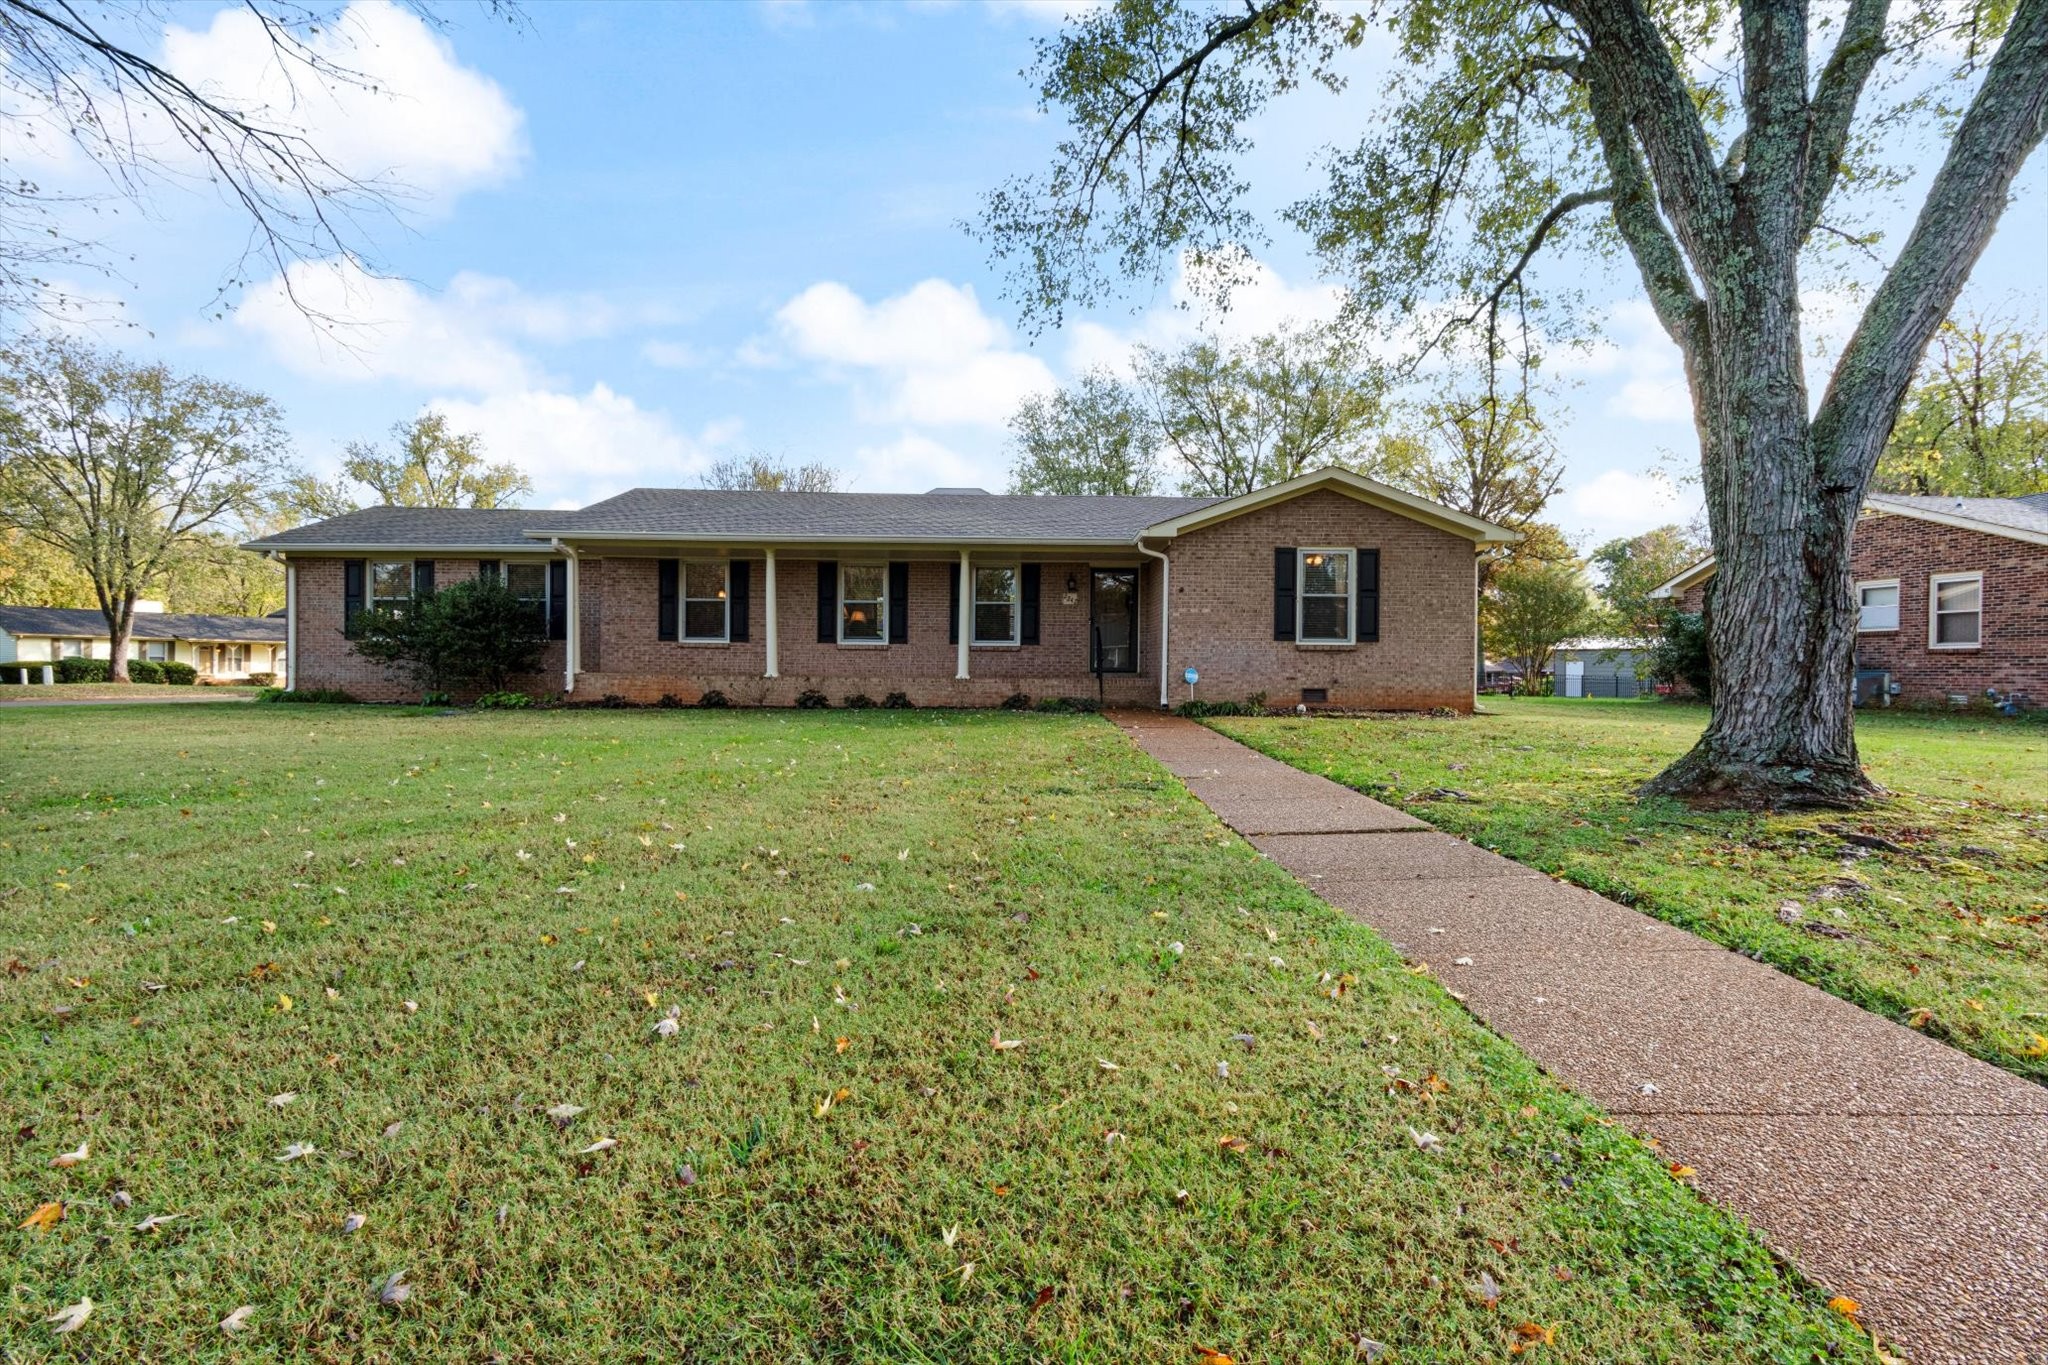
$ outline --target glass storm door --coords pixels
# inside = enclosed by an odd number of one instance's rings
[[[1092,670],[1107,673],[1134,673],[1137,669],[1138,574],[1135,569],[1092,570],[1091,579],[1091,637],[1097,653]]]

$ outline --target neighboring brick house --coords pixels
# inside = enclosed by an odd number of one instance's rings
[[[367,699],[403,699],[413,692],[353,649],[344,629],[353,612],[487,573],[502,577],[548,622],[549,648],[535,691],[689,702],[716,688],[738,705],[786,705],[813,688],[832,700],[903,692],[914,705],[989,706],[1019,691],[1035,698],[1101,695],[1112,704],[1171,703],[1187,698],[1186,669],[1197,670],[1196,698],[1237,700],[1262,693],[1269,705],[1471,709],[1477,553],[1516,534],[1342,470],[1324,470],[1237,498],[1029,496],[940,489],[927,494],[821,494],[638,489],[577,511],[374,508],[253,541],[246,548],[282,559],[288,574],[288,650],[295,687],[340,687]]]
[[[2048,705],[2048,493],[2005,499],[1871,495],[1851,539],[1851,565],[1860,616],[1856,656],[1860,695],[1867,695],[1883,675],[1897,700],[1916,703],[1967,701],[2022,692],[2033,706]],[[1715,564],[1711,557],[1660,586],[1653,595],[1675,599],[1684,610],[1700,612]]]

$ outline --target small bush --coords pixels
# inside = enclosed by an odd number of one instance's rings
[[[796,696],[795,705],[798,709],[826,709],[830,707],[830,701],[824,692],[814,689],[805,689]]]
[[[1001,709],[1012,711],[1025,711],[1031,709],[1032,701],[1028,694],[1021,692],[1015,692],[1008,696],[1000,703]]]
[[[907,694],[901,691],[892,691],[885,696],[882,703],[883,709],[911,709],[911,704]]]
[[[454,705],[454,699],[450,693],[443,691],[430,691],[423,694],[422,705],[446,707]]]
[[[128,667],[129,679],[132,683],[143,684],[161,685],[164,680],[161,662],[146,660],[130,660]]]
[[[337,688],[288,689],[271,687],[260,690],[256,698],[259,703],[347,704],[355,704],[358,700],[345,690]]]
[[[176,686],[191,686],[196,684],[198,676],[197,668],[184,662],[167,661],[159,665],[165,684]]]
[[[1665,611],[1660,617],[1658,637],[1650,652],[1649,673],[1655,681],[1665,684],[1685,684],[1700,699],[1711,700],[1712,668],[1706,627],[1703,615],[1675,610]]]
[[[1174,714],[1189,718],[1247,716],[1259,716],[1265,714],[1262,694],[1246,701],[1196,699],[1182,702],[1172,708]]]
[[[731,705],[730,699],[722,690],[714,688],[706,691],[700,695],[697,703],[698,707],[706,709],[728,709]]]
[[[43,663],[11,663],[0,665],[0,683],[9,684],[40,684]]]
[[[848,709],[873,709],[876,704],[873,699],[866,694],[857,692],[842,699],[842,706]]]
[[[276,682],[276,676],[274,672],[266,671],[257,671],[246,674],[246,679],[249,684],[264,687],[274,686]]]
[[[663,693],[655,704],[658,709],[683,709],[686,704],[673,693]]]
[[[482,694],[473,703],[474,709],[484,710],[501,709],[524,709],[533,705],[533,699],[525,693],[513,691],[496,691]]]
[[[56,665],[56,677],[58,682],[64,684],[104,683],[110,679],[110,660],[73,657],[59,660]]]

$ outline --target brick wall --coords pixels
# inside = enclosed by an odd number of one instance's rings
[[[1854,581],[1899,580],[1899,624],[1896,631],[1858,632],[1856,658],[1858,668],[1886,670],[1900,689],[1900,702],[1941,703],[1953,694],[1979,699],[1987,689],[2028,692],[2035,706],[2048,704],[2048,547],[1896,515],[1878,515],[1860,519],[1852,538],[1851,567]],[[1983,573],[1981,644],[1977,649],[1934,649],[1929,646],[1930,579],[1937,574]],[[1703,609],[1704,584],[1680,594],[1680,609],[1696,613]]]
[[[1332,706],[1387,709],[1472,708],[1476,665],[1475,558],[1472,542],[1325,489],[1212,525],[1180,538],[1170,546],[1172,597],[1169,676],[1176,703],[1187,695],[1181,673],[1192,665],[1201,676],[1195,695],[1223,701],[1263,691],[1270,706],[1293,705],[1304,688],[1325,688]],[[1380,639],[1347,647],[1309,646],[1273,639],[1274,549],[1288,546],[1377,548],[1380,553]]]

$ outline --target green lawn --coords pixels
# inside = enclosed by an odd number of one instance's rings
[[[8,1358],[677,1359],[733,1361],[1197,1360],[1199,1344],[1247,1361],[1356,1361],[1384,1342],[1389,1362],[1589,1361],[1869,1360],[1868,1343],[1642,1145],[1555,1086],[1382,945],[1252,852],[1101,720],[992,714],[604,712],[440,716],[379,708],[253,707],[0,714],[0,964],[7,1297],[0,1332]],[[86,1295],[98,1306],[74,1336],[57,1337],[43,1318]],[[67,1213],[47,1234],[14,1226],[58,1199]],[[411,1297],[383,1307],[376,1288],[401,1270]],[[255,1309],[239,1339],[215,1326],[241,1304]],[[89,1141],[90,1156],[66,1170],[50,1160]],[[559,1129],[548,1108],[585,1107]]]
[[[1401,718],[1221,721],[1217,728],[1286,761],[1388,799],[1449,830],[1729,946],[2034,1080],[2048,1081],[2048,725],[1946,715],[1871,713],[1859,717],[1858,744],[1869,770],[1895,797],[1857,816],[1696,813],[1671,802],[1638,803],[1633,789],[1692,743],[1705,723],[1704,709],[1651,702],[1488,699],[1487,714],[1465,719]],[[1845,842],[1844,833],[1888,842],[1891,849]]]

